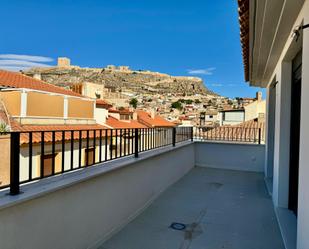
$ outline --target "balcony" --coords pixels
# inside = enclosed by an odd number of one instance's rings
[[[40,174],[29,181],[18,182],[13,171],[13,185],[17,183],[20,190],[17,195],[8,195],[9,189],[3,189],[0,193],[0,248],[54,248],[99,248],[103,249],[200,248],[263,248],[284,248],[271,200],[266,190],[263,173],[264,169],[265,146],[256,142],[261,140],[246,138],[244,142],[238,139],[228,142],[222,141],[216,136],[216,141],[202,139],[200,134],[192,141],[192,130],[185,128],[175,128],[167,132],[166,140],[162,129],[135,130],[129,153],[124,155],[124,148],[118,153],[122,143],[118,143],[116,151],[108,155],[108,161],[97,162],[97,157],[93,155],[93,166],[83,166],[75,168],[73,159],[73,168],[53,175]],[[103,137],[103,143],[106,139],[112,146],[112,141],[124,141],[119,130],[109,133],[111,137]],[[148,134],[158,134],[148,141]],[[14,194],[16,186],[10,186]],[[254,132],[259,139],[261,133]],[[101,141],[100,136],[95,141]]]

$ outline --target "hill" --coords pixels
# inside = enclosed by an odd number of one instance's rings
[[[202,79],[197,77],[171,76],[171,75],[148,71],[133,71],[124,66],[117,67],[113,66],[109,66],[106,68],[83,68],[76,66],[55,66],[57,67],[43,68],[33,68],[24,72],[27,75],[39,78],[49,83],[64,87],[69,87],[73,84],[78,84],[84,82],[88,82],[102,84],[107,88],[111,88],[118,92],[150,93],[168,94],[169,93],[177,95],[192,95],[197,94],[206,95],[208,94],[215,95],[212,91],[208,90],[204,84]]]

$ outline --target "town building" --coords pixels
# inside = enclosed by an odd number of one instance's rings
[[[144,248],[148,249],[175,248],[234,248],[309,249],[309,202],[308,183],[309,114],[306,109],[309,105],[309,72],[301,68],[308,68],[309,48],[309,0],[268,1],[238,0],[244,64],[246,81],[252,86],[259,86],[267,89],[266,134],[266,144],[261,144],[254,135],[252,142],[252,131],[262,128],[263,123],[259,121],[259,117],[235,126],[229,125],[212,129],[219,132],[225,129],[229,131],[226,141],[210,141],[197,133],[193,138],[192,129],[167,128],[178,132],[167,138],[167,143],[147,148],[150,140],[138,139],[141,130],[136,130],[130,153],[114,160],[102,160],[93,167],[84,167],[74,171],[33,180],[26,184],[17,178],[20,167],[25,167],[26,162],[18,163],[20,144],[16,144],[16,134],[10,133],[12,145],[8,150],[12,157],[10,190],[6,189],[0,191],[1,247],[30,249],[43,248]],[[151,113],[139,111],[137,120],[146,126],[169,127]],[[185,135],[181,142],[175,143],[176,135]],[[7,121],[5,106],[0,117]],[[111,146],[117,151],[117,142]]]
[[[251,120],[259,118],[260,119],[265,117],[266,109],[266,100],[262,100],[262,94],[261,92],[257,92],[254,101],[249,101],[249,103],[242,103],[241,107],[237,108],[233,108],[229,107],[220,111],[219,116],[219,121],[220,125],[234,125],[242,123]]]
[[[282,236],[286,248],[308,249],[309,245],[308,233],[309,229],[309,184],[308,180],[309,174],[308,162],[309,158],[308,150],[309,146],[309,114],[307,109],[309,105],[309,71],[307,70],[309,61],[309,1],[303,0],[297,0],[281,1],[277,0],[269,1],[260,1],[238,0],[241,31],[241,40],[245,73],[245,78],[251,86],[267,88],[266,137],[266,158],[264,171],[268,188],[271,195]]]
[[[219,118],[220,126],[225,125],[234,125],[239,124],[245,122],[245,110],[244,108],[232,109],[234,108],[229,108],[227,109],[221,110],[219,113]]]
[[[94,155],[93,136],[99,136],[99,133],[94,134],[93,130],[100,130],[108,128],[104,125],[104,113],[98,112],[98,108],[103,106],[108,107],[101,102],[96,103],[95,99],[89,98],[73,92],[18,73],[0,70],[0,100],[2,108],[0,121],[7,132],[11,131],[26,132],[21,134],[21,151],[20,160],[21,164],[20,179],[24,181],[30,178],[36,178],[41,176],[43,171],[44,177],[52,173],[52,162],[55,162],[54,172],[59,172],[64,171],[70,168],[72,155],[70,151],[71,145],[74,147],[72,162],[76,162],[80,160],[82,166],[94,163],[98,158],[98,147],[95,160]],[[6,167],[2,171],[9,172],[9,158],[5,155],[1,154],[2,167]],[[1,141],[3,149],[8,148],[10,143],[9,138],[2,137]],[[0,179],[1,184],[4,185],[8,182],[8,173],[0,174],[3,179]],[[92,130],[88,135],[90,146],[86,147],[86,132],[79,133],[80,130]],[[42,139],[46,144],[43,155],[41,145]],[[29,155],[29,143],[31,143],[31,151],[32,155]],[[103,118],[102,122],[96,122],[96,115],[98,119]],[[29,157],[32,157],[32,166],[29,165]],[[50,142],[55,142],[55,146],[53,149]],[[64,148],[61,142],[63,138],[65,141]],[[32,131],[32,138],[27,134]],[[81,148],[79,151],[79,143],[81,143]],[[105,151],[104,145],[101,150]],[[41,136],[45,130],[44,137]],[[63,164],[62,168],[62,160],[65,160]],[[40,168],[43,163],[44,168]]]
[[[171,127],[175,127],[175,124],[166,120],[160,116],[155,114],[154,110],[149,113],[145,111],[141,110],[137,110],[137,120],[141,123],[145,125],[150,128],[158,128]]]
[[[207,110],[205,113],[205,122],[208,123],[214,124],[218,121],[219,117],[218,116],[219,112],[216,110]]]

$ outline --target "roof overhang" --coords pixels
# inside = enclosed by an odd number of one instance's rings
[[[296,19],[302,7],[305,0],[238,0],[239,8],[242,47],[245,72],[245,80],[249,82],[251,86],[266,87],[268,83],[272,80],[271,78],[287,40],[291,37],[291,32]]]

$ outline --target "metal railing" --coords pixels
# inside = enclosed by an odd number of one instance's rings
[[[238,142],[253,143],[260,144],[265,143],[265,138],[264,129],[260,128],[235,127],[221,126],[223,127],[196,127],[194,130],[194,139],[197,140],[207,141],[208,140],[213,141],[211,140],[222,141]]]
[[[177,143],[190,140],[193,141],[193,127],[175,127],[173,128],[112,129],[74,130],[29,131],[15,132],[10,132],[10,164],[9,168],[10,172],[10,180],[8,184],[0,186],[1,189],[10,187],[10,194],[15,195],[20,193],[20,185],[26,183],[80,169],[119,158],[132,155],[138,157],[140,153],[150,150],[170,145],[175,146]]]

